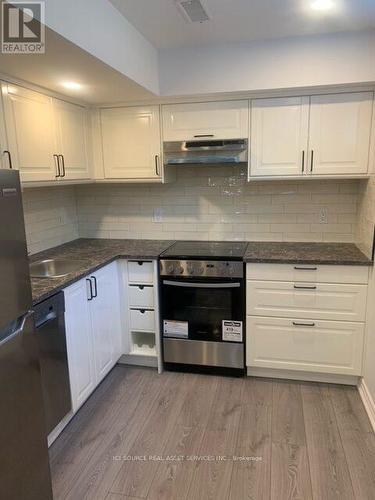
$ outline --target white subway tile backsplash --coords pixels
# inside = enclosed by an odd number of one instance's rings
[[[231,240],[309,241],[338,241],[338,234],[345,241],[355,241],[357,205],[359,184],[354,180],[267,181],[246,183],[246,169],[239,167],[182,167],[177,170],[177,181],[167,185],[113,185],[85,185],[76,187],[79,235],[83,237],[109,237],[102,234],[115,237],[146,238]],[[327,224],[319,224],[319,214],[323,207],[327,213]],[[162,219],[159,223],[152,219],[155,207],[160,210]]]
[[[28,252],[32,254],[43,250],[75,239],[79,236],[78,229],[78,223],[75,192],[73,187],[66,186],[62,187],[53,187],[33,189],[27,189],[23,191],[23,201]]]
[[[29,252],[33,253],[80,237],[219,240],[292,241],[355,241],[355,235],[359,230],[357,226],[357,207],[360,183],[354,180],[267,181],[247,183],[245,169],[238,167],[181,167],[177,172],[177,182],[168,185],[100,184],[33,189],[26,189],[23,196],[27,237]],[[320,224],[320,212],[323,207],[327,216],[327,224]],[[162,215],[159,223],[153,219],[155,208]],[[369,211],[368,204],[361,209],[365,216]]]

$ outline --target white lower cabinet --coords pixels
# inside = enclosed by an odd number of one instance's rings
[[[277,318],[248,316],[247,321],[248,334],[247,343],[247,362],[249,366],[269,368],[353,375],[360,375],[364,330],[364,323],[328,321],[311,321],[296,319]]]
[[[361,375],[365,324],[365,316],[367,297],[368,268],[357,266],[308,265],[292,264],[247,264],[247,312],[246,363],[249,369],[268,369],[279,370],[318,373],[330,375],[344,375],[357,376]]]
[[[160,373],[162,367],[161,358],[160,329],[158,319],[159,315],[158,278],[157,260],[129,260],[122,263],[124,290],[124,313],[126,325],[126,332],[124,336],[124,358],[126,363],[151,366],[157,366]]]
[[[66,335],[72,403],[73,412],[77,411],[94,389],[96,384],[95,379],[95,368],[91,322],[86,280],[82,279],[64,290],[65,302],[65,313]]]
[[[75,413],[118,360],[121,354],[121,327],[119,281],[117,262],[113,262],[74,284],[64,290],[65,300],[65,313],[68,356],[73,410]]]

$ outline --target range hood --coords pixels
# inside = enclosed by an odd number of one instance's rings
[[[176,141],[164,142],[163,146],[164,160],[164,165],[184,165],[188,164],[192,165],[207,164],[215,165],[216,164],[224,164],[233,163],[237,164],[247,162],[248,156],[248,139],[229,139],[227,140],[206,140]]]

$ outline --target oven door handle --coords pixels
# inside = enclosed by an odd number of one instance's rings
[[[167,280],[163,280],[163,284],[166,285],[179,287],[196,288],[238,288],[242,285],[241,284],[237,282],[231,283],[233,282],[227,283],[202,283],[171,281]]]

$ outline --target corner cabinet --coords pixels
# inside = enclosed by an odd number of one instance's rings
[[[180,104],[166,105],[162,106],[163,126],[163,141],[178,141],[204,139],[239,139],[248,137],[248,100],[240,100],[238,101],[230,101]]]
[[[19,170],[22,182],[65,181],[80,179],[86,179],[90,177],[87,153],[87,109],[13,84],[2,83],[2,91],[6,131],[8,142],[7,149],[12,162],[12,167]]]
[[[119,277],[117,267],[117,262],[113,262],[65,289],[65,314],[67,345],[73,412],[76,412],[105,376],[117,362],[121,354],[121,329]]]
[[[373,100],[373,92],[357,92],[304,97],[265,99],[255,99],[251,101],[250,164],[249,179],[272,177],[286,177],[291,176],[299,178],[337,176],[353,177],[366,175],[368,170]]]
[[[152,106],[140,107],[129,107],[100,109],[100,121],[102,140],[104,179],[159,181],[163,181],[163,168],[161,154],[161,146],[160,123],[159,106]]]
[[[85,108],[60,100],[54,99],[54,106],[59,156],[60,179],[65,180],[89,179],[90,175],[88,159],[88,114]]]

